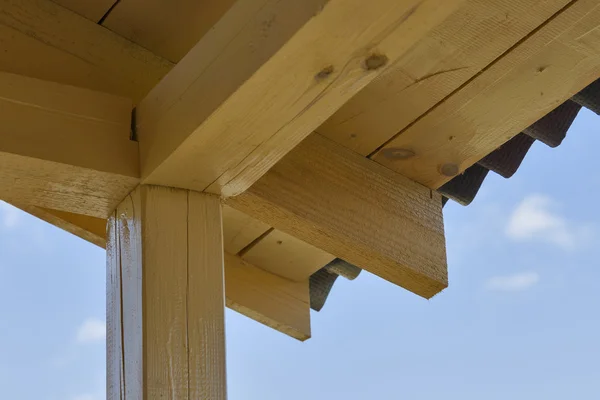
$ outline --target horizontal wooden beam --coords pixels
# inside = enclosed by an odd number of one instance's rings
[[[426,298],[430,298],[447,286],[447,271],[441,197],[430,190],[314,133],[304,141],[243,194],[228,199],[227,204],[247,214],[258,218],[277,228]]]
[[[252,319],[292,337],[302,341],[311,337],[310,322],[310,299],[308,278],[299,282],[286,279],[262,269],[226,251],[224,260],[225,264],[225,285],[226,303],[228,307]],[[32,206],[24,206],[12,204],[20,209],[103,248],[106,246],[106,220],[92,217],[53,210],[47,210]],[[233,243],[237,242],[225,230],[224,240]],[[233,215],[240,213],[230,209],[225,214]],[[228,223],[226,218],[223,223]]]
[[[449,0],[442,2],[431,0],[328,0],[295,1],[254,0],[235,3],[225,15],[149,94],[137,107],[137,134],[140,140],[141,170],[144,183],[184,188],[232,196],[245,191],[272,166],[344,103],[401,57],[414,43],[448,16],[464,0]]]
[[[303,341],[311,337],[310,320],[310,298],[308,278],[300,282],[291,281],[257,267],[243,260],[239,257],[225,253],[225,277],[226,303],[228,307],[242,314],[263,324],[299,340]]]
[[[137,143],[130,140],[131,101],[117,96],[7,73],[0,73],[0,198],[20,204],[38,206],[105,218],[111,211],[139,182]]]
[[[600,76],[600,4],[595,0],[572,1],[564,8],[508,52],[489,66],[463,87],[401,132],[372,157],[376,161],[431,188],[437,188],[475,163],[571,97]]]

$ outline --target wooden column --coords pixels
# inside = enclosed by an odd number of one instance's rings
[[[224,278],[221,215],[220,200],[215,196],[190,191],[153,186],[140,186],[123,201],[107,221],[107,399],[131,400],[152,399],[226,399],[224,309]]]

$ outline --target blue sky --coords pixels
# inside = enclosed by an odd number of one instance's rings
[[[563,144],[555,150],[536,142],[517,174],[508,181],[491,173],[473,204],[466,208],[450,202],[445,211],[450,287],[429,302],[364,272],[355,282],[339,279],[324,309],[312,315],[313,338],[302,344],[229,310],[226,317],[229,400],[432,399],[465,400],[596,399],[600,394],[600,269],[598,263],[600,256],[600,176],[598,165],[600,142],[600,118],[585,110],[580,113]],[[105,398],[104,368],[105,268],[104,251],[0,202],[0,384],[4,398],[15,400],[96,400]]]

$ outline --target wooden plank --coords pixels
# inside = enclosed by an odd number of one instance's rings
[[[275,163],[350,98],[397,60],[419,39],[446,17],[462,0],[440,2],[432,0],[378,0],[367,2],[360,0],[314,0],[299,2],[292,0],[254,0],[236,3],[215,26],[150,93],[137,108],[137,131],[140,143],[142,177],[145,183],[160,184],[231,196],[243,192]]]
[[[223,236],[220,198],[195,192],[188,192],[187,241],[188,260],[187,277],[188,297],[187,304],[188,312],[187,335],[189,379],[188,388],[188,399],[226,399],[225,315],[225,288]],[[160,223],[157,230],[162,230]]]
[[[78,0],[51,0],[54,2],[80,15],[97,23],[109,10],[118,0],[84,0],[86,1]]]
[[[109,229],[108,242],[119,250],[119,259],[107,258],[109,270],[116,269],[122,280],[120,290],[122,296],[120,305],[113,303],[107,314],[121,314],[121,330],[123,334],[120,349],[123,361],[125,398],[226,399],[225,364],[224,299],[224,283],[222,237],[219,199],[213,196],[166,188],[142,186],[125,199],[115,212],[116,230]],[[109,299],[115,289],[109,285]],[[113,330],[108,330],[109,335],[115,334]],[[118,359],[118,354],[108,353]]]
[[[232,254],[225,253],[225,276],[226,306],[248,317],[294,338],[303,341],[311,337],[310,324],[310,299],[308,279],[296,282],[266,271]],[[107,248],[107,255],[114,255],[114,248],[107,247],[106,238],[106,229],[114,230],[114,218],[107,221],[103,219],[29,206],[17,207],[58,227],[74,234],[103,248]],[[224,243],[240,243],[240,238],[231,238],[225,233],[229,230],[223,226]],[[244,214],[225,206],[223,215],[227,214]],[[229,229],[230,232],[237,232],[236,229]],[[121,300],[114,299],[117,304]]]
[[[278,230],[272,230],[263,238],[240,255],[243,259],[272,273],[294,281],[303,281],[307,279],[314,273],[333,260],[334,256],[316,247]]]
[[[107,243],[106,254],[107,262],[106,275],[106,345],[107,357],[106,362],[107,400],[120,400],[124,399],[123,354],[123,340],[121,326],[122,326],[121,291],[120,250],[119,242],[115,240]],[[107,225],[107,230],[111,236],[117,238],[117,218],[114,214],[109,217]]]
[[[179,62],[183,57],[222,16],[233,4],[234,0],[180,0],[176,1],[152,0],[120,0],[102,24],[122,36],[173,62]]]
[[[368,155],[453,92],[496,59],[511,49],[514,44],[529,34],[571,1],[569,0],[469,0],[446,20],[409,50],[406,55],[380,77],[362,90],[345,104],[316,131],[362,155]]]
[[[441,199],[440,195],[316,134],[309,137],[243,194],[228,199],[227,204],[247,214],[261,219],[276,228],[294,236],[426,298],[430,298],[447,286],[447,272]]]
[[[308,279],[298,282],[279,277],[247,262],[238,257],[225,253],[225,271],[226,301],[228,307],[248,317],[294,338],[303,341],[311,337],[310,318],[310,299]]]
[[[432,188],[437,188],[473,164],[559,105],[600,76],[600,4],[593,0],[580,0],[571,3],[563,10],[454,94],[404,130],[400,134],[374,155],[374,160],[412,179]]]
[[[222,214],[223,218],[224,246],[225,251],[231,254],[237,254],[243,249],[270,229],[268,225],[245,214],[228,206],[224,206]]]
[[[0,72],[0,197],[19,204],[31,205],[106,218],[112,210],[139,182],[137,143],[129,140],[131,104],[129,100],[112,95]]]
[[[4,71],[106,92],[130,98],[136,103],[170,70],[172,64],[122,37],[52,2],[45,0],[0,0],[0,39],[2,46],[0,53],[0,69]]]

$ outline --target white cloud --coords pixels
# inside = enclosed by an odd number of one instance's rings
[[[490,278],[485,286],[490,290],[503,291],[521,291],[529,288],[538,283],[540,278],[538,273],[532,272],[524,272],[506,276],[498,276]]]
[[[97,342],[105,340],[106,334],[106,326],[105,321],[100,320],[95,318],[90,318],[85,320],[78,330],[77,335],[77,343],[86,343]]]
[[[537,195],[531,195],[523,199],[513,212],[509,219],[506,229],[506,235],[510,238],[517,241],[527,241],[536,240],[545,242],[559,246],[564,249],[570,250],[577,246],[578,242],[587,236],[588,230],[569,221],[556,212],[557,204],[550,198],[546,196]]]
[[[489,279],[486,285],[487,289],[498,291],[521,291],[529,288],[538,283],[540,278],[538,273],[533,272],[524,272],[506,276],[497,276]]]
[[[1,225],[8,229],[16,227],[19,222],[20,216],[21,211],[14,207],[0,200],[0,215]]]

